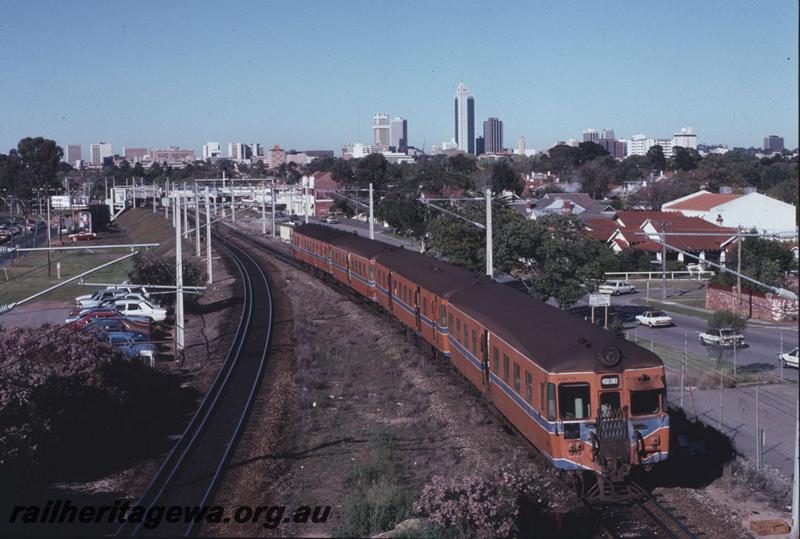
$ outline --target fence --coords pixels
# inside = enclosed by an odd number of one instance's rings
[[[604,277],[608,280],[618,279],[631,280],[660,280],[662,277],[662,272],[660,271],[641,271],[619,272],[605,272]],[[715,275],[715,271],[704,270],[700,271],[665,271],[667,279],[675,280],[676,279],[700,279],[709,280]]]
[[[731,350],[718,358],[701,356],[687,351],[689,333],[685,333],[685,344],[682,350],[639,337],[635,331],[626,332],[626,338],[656,353],[662,360],[666,369],[668,391],[667,398],[669,404],[683,408],[688,417],[693,417],[731,437],[739,452],[751,459],[758,467],[767,464],[791,476],[791,459],[794,449],[794,431],[797,390],[796,383],[785,381],[782,364],[778,375],[740,367],[735,369]]]

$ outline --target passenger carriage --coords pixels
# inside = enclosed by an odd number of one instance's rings
[[[332,228],[314,224],[302,224],[295,228],[292,235],[291,246],[293,256],[314,267],[328,274],[332,274],[331,247],[331,240],[345,233]]]
[[[377,301],[375,259],[378,255],[391,251],[392,247],[387,244],[364,238],[353,233],[339,235],[331,239],[331,261],[333,277],[373,301]]]
[[[475,386],[483,390],[505,417],[558,468],[571,471],[589,470],[599,473],[614,481],[623,481],[632,466],[647,465],[665,460],[668,454],[669,432],[663,364],[655,354],[576,317],[511,288],[494,283],[483,282],[454,293],[450,298],[451,333],[449,337],[453,363]]]
[[[377,255],[375,264],[377,283],[378,301],[381,306],[418,334],[427,342],[444,355],[449,356],[450,348],[447,336],[450,330],[447,315],[448,299],[452,293],[475,283],[480,279],[467,270],[445,263],[419,253],[403,249],[398,249]]]

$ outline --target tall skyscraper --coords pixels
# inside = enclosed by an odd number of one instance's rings
[[[483,122],[483,129],[486,153],[499,153],[503,148],[503,123],[497,117],[491,117]]]
[[[232,160],[241,161],[245,161],[250,159],[252,155],[252,149],[250,145],[237,142],[229,142],[228,145],[228,157]]]
[[[526,141],[524,136],[520,136],[518,140],[518,149],[517,151],[519,155],[525,155],[526,145]]]
[[[101,142],[99,143],[90,145],[90,154],[91,164],[95,166],[102,166],[104,157],[111,157],[113,154],[112,144]]]
[[[599,138],[599,133],[594,129],[588,129],[582,132],[582,138],[583,142],[596,142]]]
[[[373,134],[373,145],[388,149],[390,141],[390,125],[388,113],[376,113],[373,117],[373,122],[372,126]]]
[[[764,139],[763,147],[764,151],[776,152],[780,152],[784,150],[784,138],[777,135],[770,135]]]
[[[391,120],[390,130],[391,140],[390,147],[394,148],[394,151],[405,153],[407,150],[408,145],[407,130],[407,120],[400,117],[396,117]]]
[[[81,145],[77,145],[69,144],[66,149],[65,155],[65,159],[67,163],[73,164],[77,161],[82,160],[82,149]]]
[[[474,98],[468,88],[461,82],[457,88],[455,96],[455,139],[458,149],[471,154],[475,154],[475,132],[474,109]]]

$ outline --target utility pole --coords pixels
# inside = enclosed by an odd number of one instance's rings
[[[369,184],[369,238],[374,241],[374,218],[373,195],[373,184],[371,181]]]
[[[104,196],[105,194],[104,203],[108,204],[107,203],[108,199],[108,186],[107,177],[104,177]]]
[[[262,235],[266,237],[266,193],[265,188],[263,180],[262,183],[262,223]],[[274,221],[274,215],[273,218]]]
[[[183,237],[188,238],[188,229],[189,231],[188,222],[188,198],[186,195],[186,184],[184,181],[182,189],[182,199],[181,203],[183,210]]]
[[[742,247],[742,238],[740,235],[741,231],[741,227],[737,227],[737,232],[736,240],[737,246],[737,314],[742,315],[742,299],[741,276]]]
[[[176,262],[176,295],[175,318],[175,325],[176,361],[178,352],[184,350],[184,322],[183,299],[182,252],[182,245],[181,222],[180,217],[176,222],[175,234]],[[176,196],[176,213],[180,211],[180,201]]]
[[[493,266],[492,221],[492,199],[491,190],[488,186],[485,190],[486,204],[486,275],[493,279]]]
[[[211,232],[211,216],[209,204],[209,196],[208,187],[206,187],[205,209],[206,211],[206,248],[207,280],[208,285],[213,283],[212,270]]]
[[[194,183],[194,191],[195,213],[195,228],[196,250],[196,256],[201,257],[200,217],[200,206],[199,199],[198,184],[196,180]]]
[[[231,214],[232,222],[235,223],[236,221],[236,210],[235,193],[236,189],[235,187],[235,183],[231,183]]]
[[[759,415],[759,388],[757,385],[755,388],[755,409],[756,419],[755,423],[756,439],[756,468],[760,469],[762,465],[762,456],[761,437]]]
[[[661,227],[662,231],[660,235],[661,241],[662,282],[662,299],[667,299],[666,274],[666,250],[665,237],[664,233],[666,232],[667,226],[666,222],[661,221]]]
[[[51,226],[50,203],[50,196],[48,196],[46,200],[47,226],[47,239],[48,247],[51,247],[51,232],[52,224]],[[52,274],[52,270],[51,266],[52,262],[51,257],[51,252],[49,249],[47,254],[48,264],[48,276],[50,277]]]
[[[304,221],[307,225],[309,222],[309,217],[308,188],[308,179],[303,186],[303,197],[304,217]]]
[[[157,212],[156,207],[156,201],[157,189],[154,181],[152,185],[153,195],[153,211],[154,215]]]
[[[272,237],[275,238],[276,236],[276,221],[275,223],[276,215],[276,209],[275,204],[276,200],[275,193],[275,178],[273,175],[272,180],[271,198],[272,208]]]

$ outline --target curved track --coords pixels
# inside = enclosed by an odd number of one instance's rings
[[[246,252],[224,238],[218,237],[217,245],[225,250],[239,270],[244,287],[244,308],[231,348],[218,374],[201,404],[188,426],[137,503],[148,509],[154,506],[202,506],[210,503],[253,403],[266,362],[271,335],[273,309],[271,293],[267,277],[260,265]],[[156,529],[148,529],[141,524],[125,523],[117,531],[117,536],[189,536],[198,531],[200,524],[192,522],[168,523],[162,522]]]

